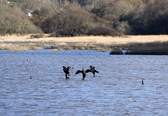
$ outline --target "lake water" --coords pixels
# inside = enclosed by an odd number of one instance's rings
[[[0,51],[0,115],[3,116],[70,116],[103,116],[107,115],[112,116],[164,116],[168,115],[168,56],[128,55],[109,55],[109,52],[87,51],[60,51],[54,52],[46,50],[41,50],[39,51],[21,51],[17,52],[5,51]],[[87,69],[91,65],[95,66],[99,72],[94,78],[91,73],[87,73],[87,77],[82,81],[82,74],[75,75],[76,70],[84,68]],[[61,66],[72,66],[75,68],[71,71],[70,79],[66,80]],[[142,79],[144,79],[144,85],[142,85]],[[31,75],[32,79],[29,79]]]

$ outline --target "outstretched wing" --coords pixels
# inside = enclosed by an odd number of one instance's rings
[[[87,69],[85,72],[85,73],[92,72],[90,69]]]
[[[95,70],[96,73],[99,73],[99,71]]]
[[[75,74],[75,75],[83,72],[80,70],[78,70]]]
[[[98,72],[94,66],[92,66],[92,71],[98,73],[99,73],[99,70]]]

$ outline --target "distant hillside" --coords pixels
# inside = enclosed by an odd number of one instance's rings
[[[52,36],[69,36],[92,35],[113,35],[135,34],[139,35],[140,34],[144,35],[149,34],[168,34],[168,0],[107,0],[1,0],[0,5],[0,35],[7,34],[11,34],[15,33],[19,34],[34,33],[38,33],[42,30],[44,33],[48,33]]]
[[[34,25],[26,16],[18,7],[12,7],[8,6],[8,7],[5,5],[1,5],[0,3],[0,35],[13,34],[20,34],[37,33],[42,33],[41,29]]]

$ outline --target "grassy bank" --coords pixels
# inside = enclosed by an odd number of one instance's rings
[[[44,42],[40,43],[39,42],[37,43],[30,43],[24,42],[26,43],[15,44],[17,43],[6,43],[0,44],[0,50],[4,50],[17,51],[34,50],[47,49],[54,50],[52,51],[65,50],[96,50],[103,51],[110,50],[114,48],[114,46],[104,44],[100,44],[90,43],[92,42],[88,43],[84,43],[72,42],[58,43],[48,42],[42,43]]]
[[[166,42],[155,42],[139,43],[132,43],[116,46],[118,49],[113,49],[110,53],[111,55],[116,54],[125,54],[140,55],[168,55],[168,41],[164,41]],[[125,50],[125,53],[123,53],[123,50]]]
[[[130,51],[125,54],[129,54],[144,55],[168,55],[168,41],[164,42],[160,42],[146,43],[141,44],[143,43],[137,43],[131,44],[129,45]]]

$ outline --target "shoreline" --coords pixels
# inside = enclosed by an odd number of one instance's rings
[[[117,49],[123,45],[133,43],[140,43],[159,42],[164,42],[168,41],[168,35],[133,35],[119,36],[121,37],[115,36],[116,37],[108,36],[89,36],[69,37],[50,37],[47,35],[41,38],[31,38],[31,35],[27,35],[19,36],[15,35],[11,35],[9,36],[0,36],[0,50],[9,50],[13,51],[24,50],[32,50],[47,49],[56,50],[54,51],[61,50],[98,50],[102,51],[116,49],[117,47]],[[123,49],[127,49],[125,48],[120,48]]]

